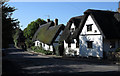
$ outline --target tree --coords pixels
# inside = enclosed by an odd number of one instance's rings
[[[14,42],[16,47],[20,47],[21,46],[20,43],[24,43],[25,42],[25,38],[23,34],[23,31],[21,29],[17,28],[16,30],[15,28],[15,34],[13,36]],[[19,43],[20,46],[18,46]]]
[[[7,48],[8,46],[8,44],[13,43],[13,40],[12,35],[15,29],[18,28],[19,28],[19,21],[17,19],[11,18],[12,15],[15,10],[16,10],[15,7],[11,7],[7,4],[6,3],[2,3],[2,7],[1,5],[2,9],[2,48]]]
[[[29,24],[28,24],[27,28],[25,28],[23,32],[24,32],[24,35],[25,37],[30,39],[30,41],[33,37],[35,33],[39,27],[41,25],[46,23],[47,22],[42,19],[38,18],[37,20],[33,21]]]
[[[47,22],[42,19],[38,18],[37,20],[33,21],[29,24],[28,24],[27,28],[24,29],[23,32],[26,39],[25,41],[27,48],[31,48],[29,47],[33,45],[32,39],[35,33],[39,27],[41,25],[46,23]]]

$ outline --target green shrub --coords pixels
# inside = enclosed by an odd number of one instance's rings
[[[48,50],[44,52],[46,53],[44,54],[48,55],[52,55],[53,53],[53,52]]]
[[[120,48],[118,48],[114,51],[116,52],[120,52]]]
[[[108,53],[107,51],[107,56],[108,60],[115,60],[115,53],[111,51],[109,51]]]
[[[28,48],[29,48],[33,45],[33,41],[29,39],[27,39],[26,38],[25,43],[27,47]]]
[[[36,46],[31,46],[31,49],[34,50],[38,49],[38,47]]]
[[[31,48],[33,51],[42,53],[46,55],[50,55],[54,53],[53,52],[48,50],[45,50],[41,47],[36,46],[32,46]]]
[[[116,51],[118,52],[113,51],[115,52],[108,52],[108,56],[106,57],[110,60],[115,61],[120,61],[120,52]]]

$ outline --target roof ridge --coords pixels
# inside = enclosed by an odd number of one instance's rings
[[[100,12],[109,13],[118,13],[118,12],[107,10],[101,10],[91,9],[87,9],[84,13],[84,14],[93,12],[97,12],[102,13]]]

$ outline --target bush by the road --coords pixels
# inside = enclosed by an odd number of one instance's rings
[[[31,49],[36,52],[45,54],[46,55],[52,55],[54,53],[52,51],[46,50],[45,50],[41,47],[36,46],[32,46]]]
[[[111,60],[119,61],[120,63],[120,48],[118,48],[114,51],[112,51],[108,52],[108,59]]]

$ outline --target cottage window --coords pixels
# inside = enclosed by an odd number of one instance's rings
[[[68,47],[71,47],[71,43],[68,43]]]
[[[49,44],[49,48],[50,50],[50,46]]]
[[[93,48],[93,41],[87,41],[87,48]]]
[[[87,26],[87,32],[92,31],[92,25],[94,24],[85,25]]]
[[[75,30],[75,28],[71,28],[70,31],[72,35]]]
[[[43,43],[44,48],[45,46],[45,44]]]
[[[37,42],[37,46],[39,46],[39,42]]]
[[[75,30],[75,28],[71,28],[71,32],[74,32]]]
[[[40,43],[40,47],[42,47],[42,43]]]
[[[115,41],[110,41],[110,49],[113,48],[115,48]]]

